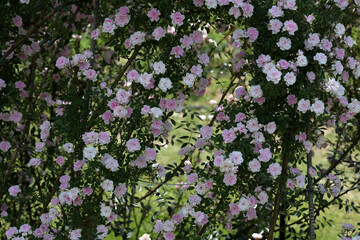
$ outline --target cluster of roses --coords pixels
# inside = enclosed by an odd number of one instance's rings
[[[310,85],[320,82],[313,71],[303,70],[313,64],[328,71],[345,83],[352,74],[357,79],[360,75],[360,63],[352,57],[345,58],[346,52],[344,48],[353,46],[354,42],[351,36],[345,36],[345,26],[337,22],[331,34],[324,36],[318,33],[308,33],[304,39],[304,49],[298,49],[296,55],[289,55],[289,59],[275,60],[276,56],[260,54],[254,58],[255,62],[248,61],[244,41],[254,45],[261,35],[258,29],[254,27],[241,28],[234,31],[231,38],[232,46],[238,51],[232,62],[234,71],[239,73],[245,65],[259,67],[268,82],[251,84],[248,89],[242,86],[235,89],[236,101],[233,96],[228,98],[228,104],[237,103],[255,103],[248,112],[238,112],[233,120],[227,113],[226,105],[219,105],[215,111],[220,130],[213,136],[212,127],[206,126],[200,128],[200,136],[193,146],[180,149],[179,156],[190,156],[196,149],[201,150],[213,144],[213,140],[220,136],[224,143],[223,148],[216,148],[212,161],[205,164],[204,173],[222,175],[222,182],[215,182],[211,177],[203,178],[191,167],[191,162],[185,162],[184,170],[187,174],[187,184],[194,184],[196,193],[192,194],[185,205],[169,220],[155,222],[154,233],[162,233],[166,240],[174,240],[176,227],[187,218],[193,217],[195,225],[204,226],[209,220],[209,215],[200,209],[203,199],[212,199],[215,203],[218,197],[213,194],[214,188],[231,187],[236,185],[241,169],[253,174],[261,172],[275,178],[281,174],[282,168],[279,163],[273,162],[273,146],[267,143],[267,138],[274,134],[277,126],[275,122],[260,123],[255,113],[265,102],[267,97],[263,91],[265,84],[282,84],[289,89],[300,82],[298,77],[304,72]],[[172,129],[171,123],[165,118],[166,113],[183,111],[189,88],[197,96],[203,95],[209,83],[205,76],[205,69],[210,63],[209,55],[198,51],[204,39],[203,32],[192,29],[180,36],[178,42],[171,42],[167,58],[172,61],[181,61],[193,54],[197,57],[185,64],[180,77],[173,79],[170,65],[158,59],[150,62],[148,69],[130,68],[122,77],[127,78],[115,89],[104,80],[99,85],[109,99],[101,117],[106,125],[120,121],[127,121],[132,118],[134,110],[141,112],[141,119],[149,121],[148,127],[155,138],[162,136],[167,137]],[[180,35],[177,31],[187,20],[185,12],[174,10],[170,16],[172,26],[165,27],[154,24],[161,21],[162,12],[151,6],[145,13],[154,27],[148,31],[138,30],[129,27],[134,15],[131,7],[121,6],[114,15],[105,18],[101,28],[95,29],[91,32],[91,38],[96,41],[104,32],[114,36],[119,28],[130,28],[124,44],[129,51],[146,44],[157,44],[163,37]],[[10,227],[6,234],[9,239],[20,239],[20,234],[24,238],[29,234],[51,240],[57,234],[57,229],[48,227],[50,223],[61,217],[57,209],[60,205],[81,206],[84,200],[93,193],[93,189],[89,186],[71,188],[71,177],[65,174],[60,177],[59,195],[52,199],[50,211],[41,215],[41,226],[32,232],[30,226],[26,224],[18,228]],[[296,107],[299,114],[312,113],[316,118],[331,113],[332,106],[342,106],[340,121],[345,122],[360,112],[360,102],[356,99],[348,100],[345,96],[345,90],[338,80],[331,79],[322,82],[320,90],[335,98],[323,103],[324,99],[303,99],[295,92],[289,94],[286,100],[289,106]],[[296,11],[298,7],[295,0],[280,0],[268,10],[269,19],[267,28],[276,38],[276,45],[281,52],[293,51],[293,42],[298,40],[301,25],[286,17],[288,12]],[[56,82],[60,79],[60,74],[71,78],[73,73],[97,83],[100,75],[95,69],[99,66],[90,64],[97,59],[92,51],[86,50],[81,54],[76,54],[70,59],[71,46],[66,46],[58,55],[56,66],[61,72],[52,76]],[[239,199],[229,204],[227,218],[229,230],[231,227],[231,220],[242,213],[247,220],[257,219],[258,204],[263,205],[268,202],[270,188],[259,186],[241,194]],[[238,20],[242,15],[245,20],[251,18],[255,12],[252,3],[240,0],[193,0],[194,7],[215,11],[221,7],[228,9],[229,18]],[[99,132],[92,131],[83,133],[82,138],[86,146],[82,150],[84,159],[76,161],[73,165],[74,171],[82,171],[85,165],[94,162],[102,146],[110,143],[110,133],[105,131]],[[154,147],[145,147],[139,138],[126,139],[126,150],[134,159],[129,165],[140,169],[148,167],[148,163],[155,161],[157,153]],[[98,238],[103,239],[107,235],[109,224],[119,217],[114,213],[118,205],[109,201],[100,203],[100,215],[107,220],[106,225],[97,225]],[[44,153],[46,145],[51,143],[48,139],[53,124],[44,116],[39,127],[41,142],[36,143],[35,150],[39,153]],[[114,188],[114,181],[104,178],[100,185],[104,192],[116,195],[119,199],[126,194],[127,188],[121,182]],[[158,102],[142,102],[141,110],[132,108],[134,99],[144,92],[152,90],[162,95]],[[20,52],[15,55],[22,61],[41,50],[39,42],[31,40],[31,45],[23,45]],[[292,190],[295,185],[305,187],[305,177],[296,167],[289,170],[292,178],[287,180],[286,186]],[[17,131],[22,131],[22,114],[15,109],[10,113],[0,113],[0,121],[17,123]],[[39,97],[50,106],[57,105],[56,112],[58,116],[62,116],[67,104],[61,100],[54,101],[50,93],[42,92]],[[101,153],[100,162],[110,172],[118,171],[119,163],[110,153]],[[242,149],[228,150],[241,138],[253,148],[254,158],[250,159]],[[311,138],[307,139],[306,134],[299,132],[295,140],[302,143],[307,153],[313,148]],[[329,174],[328,179],[333,182],[332,191],[335,196],[339,191],[341,182],[337,176]],[[19,81],[14,84],[23,99],[28,96],[25,83]],[[12,23],[19,28],[20,35],[24,33],[21,16],[15,16]],[[20,185],[13,185],[8,189],[10,196],[17,197],[21,190]],[[12,146],[9,141],[3,139],[0,143],[0,150],[7,153]],[[69,231],[69,238],[75,240],[81,237],[82,228]],[[42,163],[41,158],[31,158],[27,167],[39,167]],[[66,142],[61,149],[70,154],[74,152],[74,144]],[[160,178],[166,174],[165,166],[153,164]],[[348,6],[348,1],[334,1],[336,6],[343,10]],[[310,27],[316,20],[312,14],[303,17]],[[65,164],[65,156],[58,156],[55,161],[60,165]],[[4,80],[0,79],[0,90],[9,87]],[[327,125],[334,125],[336,108]],[[7,204],[1,207],[2,215],[7,215]],[[2,51],[3,55],[13,46],[13,42],[7,42],[8,49]],[[316,176],[316,171],[312,168],[308,170],[312,177]],[[322,135],[318,134],[318,146],[322,145]],[[6,59],[15,57],[13,51]],[[355,4],[360,7],[360,1],[355,0]],[[41,65],[40,57],[36,64]],[[318,185],[324,191],[324,186]],[[81,13],[77,18],[82,19]]]

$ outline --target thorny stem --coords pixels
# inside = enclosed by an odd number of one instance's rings
[[[272,240],[277,220],[277,218],[279,214],[279,210],[281,198],[286,182],[284,181],[280,181],[278,191],[275,198],[275,203],[274,207],[272,220],[270,226],[268,235],[267,239],[270,240]],[[284,156],[282,164],[282,168],[281,177],[284,177],[286,174],[287,169],[289,160],[289,158],[288,156]]]

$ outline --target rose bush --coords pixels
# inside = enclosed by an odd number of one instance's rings
[[[360,104],[358,97],[360,63],[356,58],[360,1],[337,0],[333,1],[293,0],[266,1],[214,0],[150,1],[146,0],[110,1],[8,1],[0,7],[5,13],[1,17],[5,24],[1,37],[2,48],[0,89],[1,93],[1,143],[1,234],[8,239],[103,239],[112,232],[124,239],[209,239],[246,239],[261,231],[271,240],[278,231],[281,239],[312,236],[315,217],[329,205],[341,203],[341,195],[358,188],[359,179],[349,179],[335,168],[342,163],[357,175],[359,164],[351,155],[359,140],[359,122]],[[186,107],[186,101],[205,95],[215,66],[221,60],[223,64],[218,68],[227,81],[218,89],[221,96],[209,122],[193,120],[200,116]],[[325,147],[324,130],[331,127],[342,131],[332,149],[331,166],[327,170],[311,162],[312,149]],[[157,162],[157,156],[165,146],[176,141],[181,143],[178,160],[166,163]],[[174,126],[190,133],[177,137],[171,134]],[[171,185],[182,181],[177,190]],[[209,34],[219,39],[215,42]],[[179,122],[179,112],[184,119]]]

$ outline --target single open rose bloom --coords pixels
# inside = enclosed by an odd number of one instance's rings
[[[141,149],[140,143],[138,139],[134,138],[135,139],[131,139],[127,141],[126,146],[129,152],[133,152],[137,151]]]
[[[0,150],[4,152],[6,152],[11,148],[11,144],[7,141],[1,141],[0,144]]]
[[[69,63],[69,61],[66,57],[62,56],[58,58],[56,62],[56,66],[57,68],[62,69]]]
[[[172,21],[173,26],[174,25],[181,26],[183,24],[183,20],[185,19],[184,15],[183,15],[179,12],[174,12],[176,13],[172,13],[170,17],[171,17]]]
[[[23,19],[19,16],[17,16],[12,19],[15,26],[17,27],[21,27],[23,23],[22,20]]]
[[[11,186],[8,190],[9,194],[14,197],[16,197],[19,192],[20,194],[21,190],[19,186],[20,185],[13,185],[15,186]]]

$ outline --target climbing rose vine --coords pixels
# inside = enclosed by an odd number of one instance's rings
[[[356,57],[356,38],[360,9],[360,1],[340,0],[276,0],[182,0],[56,1],[15,0],[2,3],[2,20],[0,72],[0,157],[1,179],[0,200],[1,207],[0,234],[5,239],[104,239],[109,235],[130,239],[225,239],[272,238],[276,231],[278,215],[295,215],[294,225],[308,222],[307,194],[312,185],[313,200],[320,209],[342,193],[344,176],[333,171],[336,165],[323,169],[310,161],[313,148],[325,148],[324,129],[336,126],[355,126],[359,124],[360,103],[355,94],[360,74],[360,62]],[[216,88],[221,96],[208,121],[202,121],[198,114],[187,108],[187,103],[207,94],[213,77],[214,67],[225,80]],[[178,156],[159,162],[158,157],[166,146],[181,142]],[[349,224],[344,226],[343,239],[359,239]],[[297,232],[289,225],[289,237],[308,237],[308,230]],[[182,136],[173,135],[175,128],[184,130]],[[359,163],[354,163],[352,171],[358,172]],[[224,64],[218,70],[215,66],[221,60]]]

